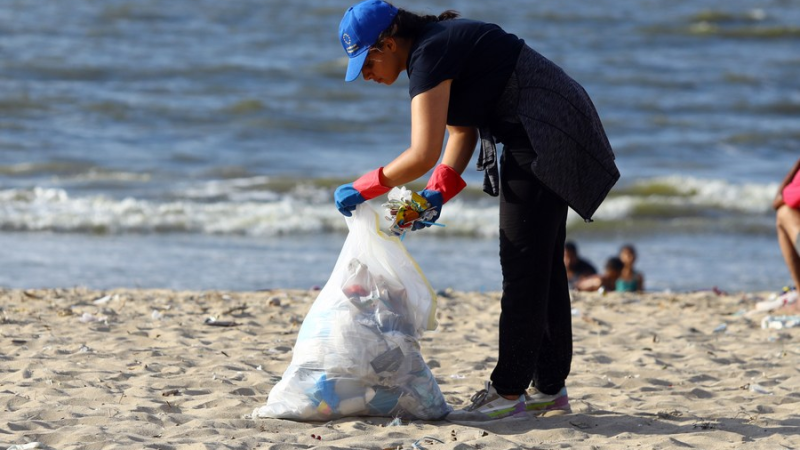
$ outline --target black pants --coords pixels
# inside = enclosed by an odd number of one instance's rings
[[[563,200],[544,187],[532,173],[531,165],[536,155],[530,148],[504,148],[501,159],[500,226],[500,256],[503,278],[502,310],[499,327],[499,359],[490,379],[499,394],[514,395],[523,393],[528,386],[532,385],[545,394],[555,394],[563,387],[571,366],[572,352],[571,309],[568,283],[563,258],[567,210],[568,206]]]

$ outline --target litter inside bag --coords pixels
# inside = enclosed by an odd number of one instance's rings
[[[349,233],[331,276],[311,308],[300,329],[291,361],[281,380],[270,392],[266,405],[254,410],[252,416],[317,421],[325,421],[345,416],[380,416],[430,420],[442,418],[450,412],[436,381],[422,356],[418,340],[423,331],[435,329],[435,295],[421,271],[397,237],[389,237],[379,230],[377,213],[368,205],[362,203],[348,220]]]

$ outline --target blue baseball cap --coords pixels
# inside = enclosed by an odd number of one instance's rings
[[[339,26],[339,35],[341,43],[349,58],[345,80],[349,82],[355,80],[360,74],[370,48],[376,41],[381,32],[389,27],[397,13],[399,9],[381,0],[365,0],[349,8],[345,14]]]

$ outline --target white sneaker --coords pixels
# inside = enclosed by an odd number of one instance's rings
[[[447,417],[448,420],[489,420],[498,419],[526,412],[526,395],[520,395],[519,399],[511,400],[507,399],[497,393],[494,387],[487,381],[484,388],[472,396],[470,400],[472,404],[463,409],[451,412]]]

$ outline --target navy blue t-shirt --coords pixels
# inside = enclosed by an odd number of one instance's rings
[[[480,127],[490,125],[492,112],[514,69],[524,41],[493,24],[464,19],[453,19],[429,24],[413,44],[409,54],[407,69],[409,80],[409,91],[411,98],[435,87],[445,80],[452,79],[447,125]]]

